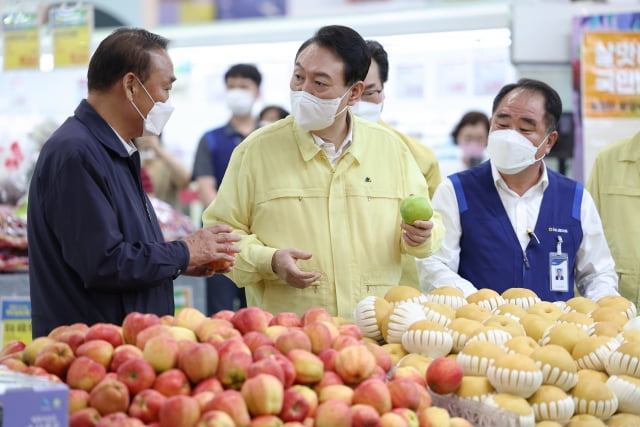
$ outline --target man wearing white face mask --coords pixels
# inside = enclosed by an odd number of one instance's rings
[[[231,155],[236,146],[244,140],[246,136],[258,127],[258,121],[252,113],[252,108],[259,94],[262,77],[256,66],[242,63],[231,66],[224,75],[224,80],[226,88],[225,101],[232,115],[228,123],[223,126],[207,131],[202,137],[199,143],[194,160],[192,176],[196,182],[200,200],[203,206],[207,207],[215,198],[219,187],[225,174]],[[208,279],[207,290],[207,314],[213,314],[221,310],[235,310],[246,306],[246,299],[244,289],[238,287],[228,278],[224,276],[214,276]]]
[[[360,117],[379,124],[399,137],[411,152],[428,184],[429,188],[429,196],[433,197],[435,191],[441,180],[439,164],[433,151],[428,147],[417,140],[391,127],[380,118],[385,98],[384,86],[388,79],[389,69],[388,54],[379,42],[372,40],[366,40],[368,50],[372,58],[368,73],[364,81],[365,88],[360,100],[352,108],[353,112]],[[409,255],[404,255],[402,260],[403,268],[402,276],[399,284],[419,288],[415,259]]]
[[[231,227],[221,225],[203,229],[179,241],[165,242],[156,215],[142,186],[140,156],[132,140],[143,135],[160,134],[172,111],[168,98],[174,79],[173,64],[166,50],[167,40],[141,29],[120,28],[101,42],[90,60],[87,74],[88,96],[42,147],[34,172],[29,192],[28,222],[30,294],[32,310],[32,334],[34,338],[45,335],[58,326],[76,323],[94,324],[101,322],[121,324],[126,315],[134,311],[162,316],[174,314],[173,279],[181,274],[201,276],[227,272],[231,269],[212,267],[213,262],[232,261],[239,249],[234,243],[241,237],[230,233]]]
[[[441,249],[431,258],[416,261],[423,292],[442,286],[455,286],[467,296],[482,288],[489,288],[501,293],[512,287],[529,288],[545,301],[567,300],[574,296],[574,284],[581,295],[596,301],[604,296],[617,295],[618,278],[614,270],[614,264],[593,199],[581,184],[546,168],[542,159],[550,151],[558,136],[556,128],[562,109],[559,94],[545,83],[530,79],[522,79],[516,83],[504,86],[494,100],[488,146],[490,160],[463,172],[452,175],[437,189],[432,206],[442,214],[447,231]],[[567,273],[557,277],[558,268]]]
[[[234,152],[217,197],[203,214],[203,224],[224,223],[243,236],[241,243],[242,253],[231,276],[235,283],[245,287],[248,305],[256,305],[274,314],[287,311],[301,313],[312,307],[326,308],[332,315],[352,318],[356,304],[369,295],[383,296],[392,287],[398,284],[401,274],[401,255],[428,256],[438,248],[443,231],[438,213],[429,221],[415,221],[413,225],[402,224],[399,208],[402,199],[412,193],[428,196],[427,184],[407,147],[392,133],[373,123],[354,116],[349,109],[361,96],[371,60],[365,42],[358,33],[347,27],[334,25],[320,28],[313,37],[302,44],[297,53],[290,83],[291,115],[251,134]]]

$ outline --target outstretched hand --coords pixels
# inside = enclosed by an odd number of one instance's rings
[[[296,264],[298,259],[306,260],[311,258],[312,254],[300,250],[295,248],[289,248],[276,251],[272,259],[272,269],[281,279],[291,286],[300,289],[306,288],[321,277],[321,273],[301,271]]]

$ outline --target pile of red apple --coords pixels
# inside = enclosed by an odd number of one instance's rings
[[[321,308],[309,309],[300,316],[293,313],[281,313],[275,316],[256,307],[248,307],[235,312],[222,311],[208,318],[194,308],[184,308],[174,316],[159,317],[153,314],[130,313],[120,325],[101,323],[90,326],[83,324],[64,325],[55,329],[47,336],[36,338],[27,345],[17,341],[6,344],[0,352],[0,363],[12,369],[65,382],[69,387],[70,426],[140,426],[149,425],[165,427],[218,426],[395,426],[472,426],[466,420],[449,416],[446,410],[432,406],[424,376],[404,375],[404,370],[393,370],[391,358],[384,348],[366,338],[355,324],[340,321]]]

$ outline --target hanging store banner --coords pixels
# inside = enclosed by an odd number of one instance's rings
[[[15,12],[2,15],[3,38],[4,44],[4,70],[19,69],[39,69],[40,50],[39,37],[39,21],[37,12]]]
[[[636,32],[584,32],[581,49],[582,56],[583,114],[585,118],[605,117],[610,118],[623,118],[640,117],[640,34]]]
[[[55,67],[80,66],[86,66],[89,61],[91,42],[91,35],[93,30],[94,14],[93,6],[88,5],[84,5],[71,8],[65,7],[51,10],[49,22],[52,30],[54,62]]]

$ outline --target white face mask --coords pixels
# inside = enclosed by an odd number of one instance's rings
[[[342,113],[347,107],[343,108],[340,112],[336,112],[341,101],[351,88],[349,88],[341,97],[330,99],[322,99],[303,91],[290,91],[292,113],[298,126],[305,131],[311,131],[324,129],[332,125],[336,117]]]
[[[383,103],[376,104],[371,102],[363,101],[359,101],[352,107],[352,111],[358,116],[367,120],[374,122],[378,122],[380,118],[383,106]]]
[[[238,89],[227,89],[225,96],[227,105],[234,115],[239,116],[246,116],[250,114],[255,100],[253,93],[249,90],[236,88]]]
[[[132,100],[131,103],[135,109],[144,120],[143,132],[142,136],[159,135],[168,121],[175,108],[170,104],[168,100],[165,102],[154,101],[146,88],[138,78],[138,81],[146,93],[154,104],[150,111],[148,113],[146,119]]]
[[[489,134],[488,141],[487,151],[492,162],[501,173],[508,175],[517,174],[536,162],[542,160],[543,156],[539,159],[535,158],[537,151],[545,142],[549,136],[548,134],[538,147],[534,146],[531,141],[515,130],[508,129],[494,131]]]

